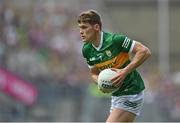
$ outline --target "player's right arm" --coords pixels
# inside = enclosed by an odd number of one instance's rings
[[[96,67],[92,67],[94,68],[90,68],[90,70],[91,76],[95,83],[97,84],[98,80],[98,76],[100,72]]]
[[[97,84],[98,82],[98,76],[100,72],[94,65],[90,63],[90,61],[89,50],[88,45],[84,45],[82,50],[82,54],[84,58],[85,58],[87,63],[90,70],[90,73],[93,80],[93,82]]]
[[[96,84],[98,84],[98,76],[100,72],[96,67],[92,67],[94,68],[90,68],[90,70],[91,76],[95,83]],[[100,92],[106,93],[110,93],[107,91],[110,91],[103,88],[99,88],[99,87],[98,85],[98,89],[102,91]]]

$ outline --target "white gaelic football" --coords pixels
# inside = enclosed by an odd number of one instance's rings
[[[111,79],[117,75],[118,73],[110,69],[106,69],[102,70],[99,74],[98,79],[98,87],[102,92],[102,90],[107,93],[111,93],[117,90],[117,88],[112,85]]]

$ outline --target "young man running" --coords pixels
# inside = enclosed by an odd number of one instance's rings
[[[113,85],[119,88],[117,91],[112,93],[111,107],[110,112],[111,112],[106,122],[133,122],[136,116],[139,115],[143,102],[143,91],[145,88],[144,83],[140,75],[137,71],[136,68],[142,64],[151,54],[150,50],[145,46],[139,42],[131,39],[124,35],[120,34],[114,34],[107,32],[102,31],[102,26],[101,19],[99,15],[96,11],[92,10],[87,11],[83,12],[78,16],[78,25],[80,29],[80,35],[84,44],[82,50],[83,56],[86,60],[89,67],[93,79],[96,83],[99,74],[103,69],[110,68],[115,71],[118,72],[118,76],[117,76],[112,79]],[[128,53],[133,53],[134,55],[131,60]],[[102,91],[106,93],[106,90],[100,90]]]

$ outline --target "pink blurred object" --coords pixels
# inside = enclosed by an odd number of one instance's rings
[[[16,99],[20,101],[26,105],[30,106],[31,105],[36,101],[38,94],[37,88],[30,83],[27,82],[21,79],[17,76],[10,72],[2,68],[0,68],[0,90],[1,90],[5,93],[9,95],[14,97]]]

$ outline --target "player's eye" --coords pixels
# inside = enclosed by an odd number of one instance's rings
[[[88,28],[86,27],[88,26],[82,26],[79,28],[84,29]]]

